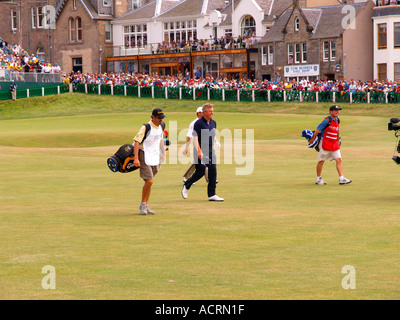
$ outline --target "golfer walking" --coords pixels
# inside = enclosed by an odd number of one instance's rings
[[[163,133],[162,122],[165,115],[161,108],[155,108],[152,112],[151,121],[149,121],[150,129],[146,135],[146,125],[143,125],[137,134],[134,138],[134,164],[136,167],[140,167],[140,176],[144,181],[144,185],[142,191],[142,199],[139,208],[141,215],[151,214],[152,215],[156,213],[150,209],[148,205],[149,200],[154,177],[158,172],[160,170],[161,164],[165,159],[165,148],[163,138]]]
[[[215,141],[216,127],[216,123],[212,118],[214,113],[213,104],[206,104],[202,106],[203,116],[194,123],[193,136],[194,152],[194,161],[196,170],[193,174],[184,184],[182,190],[182,197],[187,200],[188,193],[191,186],[205,175],[206,167],[208,168],[208,185],[207,190],[209,201],[224,201],[224,199],[216,195],[216,181],[217,177],[216,156],[213,147]]]
[[[198,107],[196,111],[197,118],[192,121],[189,126],[186,138],[186,142],[185,147],[183,151],[183,155],[187,155],[189,150],[190,142],[192,141],[193,135],[193,131],[195,122],[203,116],[203,109],[202,107]],[[195,164],[191,164],[191,165],[187,170],[183,176],[184,177],[183,182],[186,182],[194,172],[195,170]],[[207,176],[206,174],[205,177]]]
[[[343,168],[340,150],[340,138],[339,129],[340,119],[338,118],[339,112],[342,109],[335,105],[330,107],[330,115],[321,122],[315,131],[313,137],[309,141],[310,145],[320,133],[321,140],[320,138],[319,146],[318,161],[316,170],[317,172],[317,178],[315,184],[320,185],[324,185],[326,184],[322,178],[321,175],[323,167],[325,161],[329,159],[330,161],[335,160],[336,162],[336,168],[339,175],[339,184],[341,185],[348,184],[352,182],[352,180],[345,178],[343,174]]]

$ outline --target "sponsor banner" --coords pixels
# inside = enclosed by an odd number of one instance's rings
[[[300,77],[315,76],[319,76],[320,72],[320,70],[319,65],[297,65],[293,66],[285,66],[284,69],[284,77]]]

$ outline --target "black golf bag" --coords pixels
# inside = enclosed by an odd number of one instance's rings
[[[107,164],[109,168],[112,172],[120,172],[122,173],[131,172],[135,170],[139,169],[139,167],[135,167],[133,163],[134,161],[134,146],[130,144],[126,144],[122,146],[121,146],[118,150],[114,155],[107,159]]]

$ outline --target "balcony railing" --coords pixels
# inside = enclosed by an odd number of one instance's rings
[[[131,45],[119,46],[115,46],[107,48],[106,53],[107,58],[142,55],[169,54],[174,53],[201,52],[225,50],[233,50],[258,48],[258,42],[261,37],[257,37],[252,40],[249,38],[244,41],[237,38],[232,39],[232,41],[222,42],[224,43],[204,41],[199,40],[194,42],[186,41],[188,42],[177,42],[147,43],[149,44],[130,46]]]

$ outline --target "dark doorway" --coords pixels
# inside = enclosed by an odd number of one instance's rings
[[[75,73],[80,72],[82,73],[83,71],[82,58],[80,57],[78,58],[72,58],[72,68]]]

